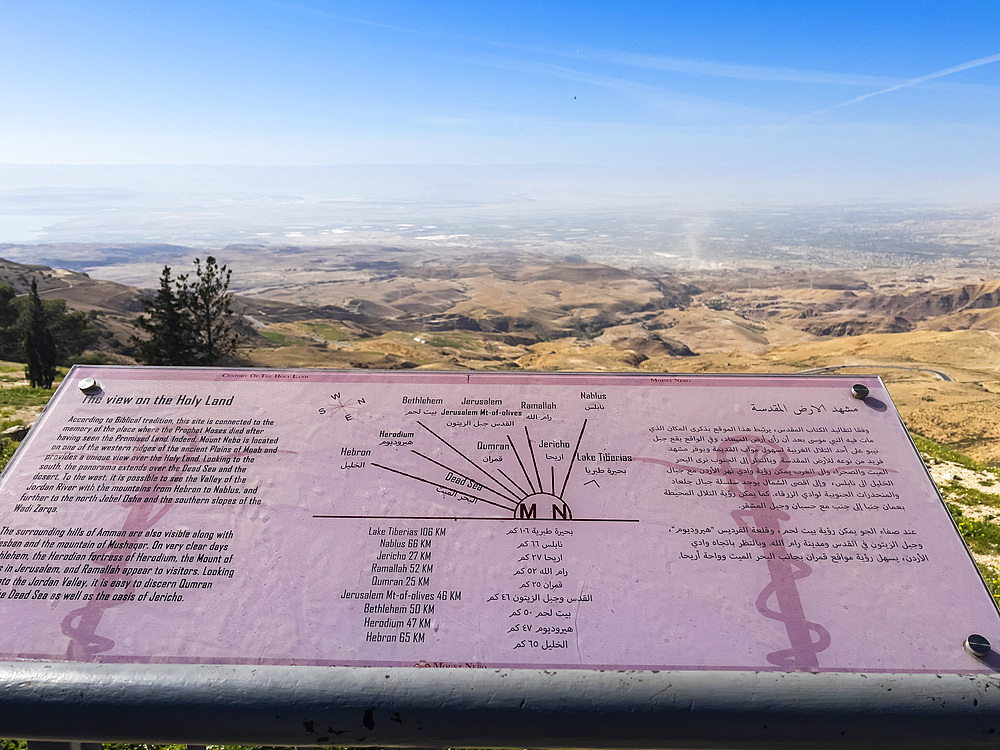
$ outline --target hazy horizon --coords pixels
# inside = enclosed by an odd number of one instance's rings
[[[540,164],[520,166],[371,165],[312,167],[245,167],[0,165],[0,243],[174,243],[208,248],[249,241],[268,244],[307,239],[313,244],[394,241],[394,235],[369,231],[399,224],[459,226],[478,235],[502,224],[529,229],[548,222],[584,222],[593,216],[616,215],[621,220],[622,242],[628,242],[628,222],[681,215],[696,223],[719,211],[804,212],[829,206],[861,210],[889,208],[911,211],[996,212],[1000,193],[940,181],[932,192],[910,182],[906,191],[872,175],[870,180],[838,183],[784,173],[761,185],[759,175],[734,171],[713,176],[693,170],[624,169]]]
[[[195,206],[239,230],[240,213],[224,203],[242,203],[254,214],[338,203],[371,204],[343,217],[354,224],[389,206],[477,205],[494,213],[609,207],[715,208],[751,205],[862,203],[980,205],[1000,202],[1000,44],[1000,5],[855,1],[826,5],[780,2],[763,5],[718,0],[682,3],[539,2],[520,6],[442,2],[426,4],[386,3],[255,0],[200,3],[189,0],[157,5],[47,0],[30,4],[4,3],[5,56],[0,62],[0,242],[61,237],[78,228],[81,242],[95,237],[116,211],[135,221]]]

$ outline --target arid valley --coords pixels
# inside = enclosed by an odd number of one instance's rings
[[[142,288],[151,290],[164,263],[183,273],[193,257],[211,253],[230,266],[242,327],[239,364],[272,367],[478,369],[787,373],[809,371],[880,374],[910,429],[985,462],[1000,462],[1000,257],[1000,218],[990,211],[839,211],[731,213],[700,222],[697,236],[682,221],[636,222],[614,234],[613,217],[596,213],[551,226],[528,222],[520,229],[455,226],[426,229],[407,223],[372,228],[367,237],[375,243],[334,244],[326,234],[296,231],[276,242],[232,244],[211,249],[135,243],[0,245],[0,278],[23,292],[34,275],[44,297],[66,299],[70,307],[86,311],[104,332],[99,348],[109,362],[128,362],[133,319],[142,309]]]

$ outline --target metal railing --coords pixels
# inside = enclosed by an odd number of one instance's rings
[[[98,741],[306,746],[666,748],[695,747],[996,747],[1000,737],[1000,676],[993,674],[870,674],[780,672],[532,670],[79,664],[25,662],[0,664],[0,733],[29,739],[33,750],[64,750]]]

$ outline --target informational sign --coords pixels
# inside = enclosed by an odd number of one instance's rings
[[[0,480],[0,658],[116,662],[375,666],[957,672],[991,671],[961,647],[971,632],[1000,643],[1000,616],[880,382],[877,378],[386,372],[80,367],[70,373]]]

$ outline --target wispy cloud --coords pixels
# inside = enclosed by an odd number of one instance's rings
[[[805,70],[650,54],[642,54],[606,49],[558,50],[502,41],[479,36],[453,33],[439,29],[419,29],[384,23],[305,6],[284,0],[254,0],[260,4],[287,12],[377,28],[423,37],[461,41],[501,49],[553,58],[602,63],[648,70],[682,73],[701,76],[741,80],[769,81],[846,86],[894,86],[907,84],[898,78],[826,71]]]
[[[822,114],[841,108],[853,105],[872,98],[890,93],[936,79],[944,77],[967,70],[995,63],[1000,62],[1000,54],[997,54],[977,59],[892,85],[885,88],[856,97],[810,113],[804,117],[810,117]]]
[[[984,57],[911,79],[867,74],[780,67],[604,49],[584,48],[571,50],[527,45],[433,28],[415,28],[379,22],[306,6],[294,0],[253,0],[260,4],[289,13],[294,13],[424,38],[469,44],[514,53],[503,62],[485,59],[470,59],[467,49],[462,64],[511,69],[599,86],[661,111],[694,113],[700,107],[704,112],[714,108],[774,115],[767,107],[750,107],[733,102],[694,95],[636,80],[623,71],[622,75],[587,73],[579,69],[585,63],[720,79],[847,87],[880,87],[875,90],[795,118],[789,125],[804,119],[968,70],[1000,61],[1000,54]],[[542,62],[546,57],[552,60],[573,61],[564,66]]]
[[[773,114],[760,109],[723,100],[690,94],[625,78],[582,71],[574,68],[547,63],[522,62],[513,60],[495,61],[480,60],[475,64],[566,80],[605,89],[650,109],[686,117],[704,116],[710,113],[717,115],[724,112],[734,116],[753,114],[757,117],[773,118]]]
[[[858,74],[850,74],[720,62],[700,59],[677,58],[666,56],[629,53],[607,50],[583,51],[575,56],[583,59],[649,70],[683,73],[709,77],[762,81],[770,81],[849,86],[889,86],[903,83],[897,79]]]

